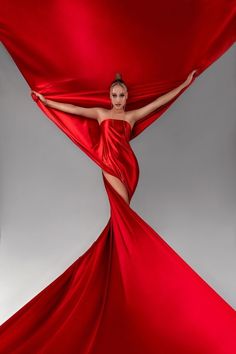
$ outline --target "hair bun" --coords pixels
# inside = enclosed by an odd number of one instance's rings
[[[118,85],[122,86],[123,87],[127,90],[128,90],[127,87],[127,86],[123,80],[121,75],[118,71],[115,75],[115,80],[111,82],[113,83],[110,84],[110,89],[115,86]]]
[[[116,81],[122,81],[122,77],[120,73],[116,73],[115,78]]]

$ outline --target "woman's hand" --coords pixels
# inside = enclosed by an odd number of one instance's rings
[[[194,74],[198,71],[197,70],[193,70],[188,76],[185,82],[184,83],[184,87],[188,86],[191,82]]]
[[[45,106],[47,103],[47,99],[41,94],[37,92],[32,90],[31,94],[32,93],[35,94],[42,102]]]

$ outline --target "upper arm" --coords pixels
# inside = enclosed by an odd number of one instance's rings
[[[161,97],[159,97],[159,98],[144,106],[138,109],[134,110],[130,112],[131,114],[131,118],[134,122],[138,121],[138,120],[143,118],[157,109],[163,104]]]
[[[80,115],[88,118],[97,119],[99,118],[101,108],[98,107],[86,108],[78,106],[75,106],[74,110],[73,108],[73,113],[77,115]]]

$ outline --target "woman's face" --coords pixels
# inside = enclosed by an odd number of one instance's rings
[[[113,86],[110,91],[110,97],[113,108],[118,111],[124,110],[127,98],[128,98],[128,93],[126,89],[124,87],[117,84],[118,85]]]

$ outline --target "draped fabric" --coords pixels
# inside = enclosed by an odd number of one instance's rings
[[[124,200],[106,178],[102,175],[109,200],[111,215],[104,229],[87,251],[56,279],[0,326],[0,353],[29,354],[33,353],[56,354],[121,354],[157,354],[236,354],[236,311],[200,277]],[[227,50],[234,44],[236,36],[236,1],[224,0],[163,1],[159,0],[110,2],[105,0],[84,1],[64,0],[35,2],[28,0],[0,0],[0,39],[29,85],[29,88],[44,94],[46,98],[86,107],[99,107],[110,108],[109,85],[116,72],[121,72],[130,92],[125,110],[139,108],[181,84],[192,70],[198,70],[192,82]],[[43,105],[41,101],[32,96],[46,117],[52,120],[86,155],[107,172],[118,178],[126,187],[131,201],[137,185],[139,176],[139,166],[130,144],[133,139],[158,119],[185,90],[184,88],[175,98],[136,123],[133,128],[126,121],[116,121],[109,117],[99,125],[96,120],[63,112]]]

